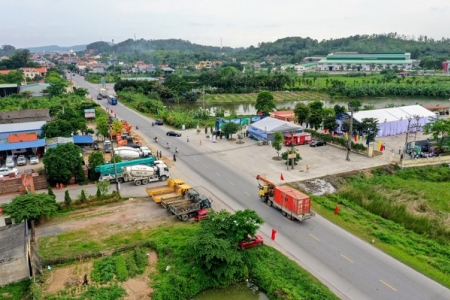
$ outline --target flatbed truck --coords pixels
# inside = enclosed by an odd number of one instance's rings
[[[201,195],[197,199],[189,201],[188,203],[184,202],[177,205],[177,203],[170,204],[169,207],[170,211],[175,215],[182,221],[186,221],[190,218],[197,216],[199,211],[203,209],[210,208],[211,206],[211,202],[206,196]]]
[[[176,185],[181,185],[185,182],[181,179],[173,179],[169,178],[166,183],[167,184],[151,187],[147,187],[146,190],[147,194],[151,197],[154,195],[158,195],[168,193],[170,193],[174,191]]]
[[[161,203],[163,199],[170,200],[168,199],[174,198],[180,196],[184,196],[186,192],[192,188],[188,185],[186,184],[182,184],[180,185],[175,185],[171,191],[167,193],[157,194],[153,194],[151,197],[155,203]]]

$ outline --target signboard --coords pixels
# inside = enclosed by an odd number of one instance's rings
[[[86,109],[84,110],[85,116],[86,119],[90,119],[95,118],[96,114],[95,116],[95,109]]]
[[[104,88],[105,86],[105,79],[103,76],[101,79],[101,84]]]
[[[292,153],[294,154],[288,154],[288,159],[295,159],[296,157],[296,153]]]

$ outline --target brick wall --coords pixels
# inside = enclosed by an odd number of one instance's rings
[[[0,178],[0,195],[4,194],[17,193],[24,193],[25,189],[22,183],[22,175],[20,175],[16,178],[12,178],[4,177]],[[38,190],[47,189],[48,185],[48,183],[45,175],[38,175],[37,173],[33,173],[33,179],[36,192]]]

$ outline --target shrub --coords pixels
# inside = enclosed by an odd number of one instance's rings
[[[69,208],[71,206],[72,200],[69,194],[69,192],[67,189],[65,192],[64,201],[66,208]]]
[[[128,274],[129,277],[132,278],[137,275],[138,270],[134,256],[134,252],[130,253],[125,254],[125,257]]]
[[[101,193],[100,189],[99,188],[98,186],[97,189],[96,195],[97,199],[100,199],[102,194]]]
[[[112,281],[114,277],[115,271],[116,269],[115,264],[112,258],[108,256],[100,260],[95,261],[93,266],[93,270],[91,276],[92,280],[96,282],[105,283]]]
[[[86,203],[87,201],[87,197],[84,189],[82,189],[79,199],[81,203]]]
[[[138,274],[142,274],[144,271],[147,265],[148,260],[146,250],[143,248],[139,247],[134,250],[134,257],[136,264],[137,268],[137,272]]]
[[[128,272],[125,258],[121,255],[119,255],[114,258],[115,264],[115,272],[118,280],[121,281],[125,281],[128,277],[129,276]]]

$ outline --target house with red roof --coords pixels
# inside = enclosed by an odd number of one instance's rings
[[[29,78],[33,79],[37,76],[45,77],[47,74],[47,68],[43,67],[39,68],[21,67],[22,72],[23,70],[24,78]]]

